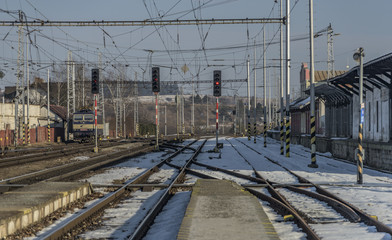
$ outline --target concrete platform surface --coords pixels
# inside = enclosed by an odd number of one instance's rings
[[[194,187],[180,230],[176,238],[182,240],[188,239],[197,240],[221,239],[228,240],[233,239],[237,240],[252,239],[258,239],[275,240],[279,238],[272,224],[258,201],[258,199],[245,190],[240,186],[230,181],[222,180],[199,179]]]
[[[26,186],[13,191],[0,194],[0,239],[43,218],[58,209],[78,199],[91,193],[91,187],[89,183],[71,182],[43,182]]]

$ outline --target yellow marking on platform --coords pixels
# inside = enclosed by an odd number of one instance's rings
[[[289,214],[291,215],[285,215],[284,218],[285,223],[286,221],[290,221],[294,219],[293,215]]]

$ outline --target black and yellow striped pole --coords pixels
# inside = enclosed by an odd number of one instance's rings
[[[290,42],[291,44],[290,37],[290,29],[291,31],[290,24],[290,2],[291,1],[287,0],[286,5],[286,37],[286,90],[286,117],[285,121],[286,127],[286,157],[290,157],[290,123],[291,125],[290,118],[290,92],[291,86],[290,82],[291,72],[290,74],[291,68],[291,57]]]
[[[264,143],[264,147],[267,147],[267,139],[266,141],[267,133],[267,123],[265,119],[264,122],[264,126],[263,133]],[[264,119],[266,118],[265,113],[264,118]]]
[[[27,144],[30,145],[31,144],[30,137],[30,127],[29,116],[27,119]]]
[[[267,88],[266,79],[266,56],[265,37],[265,31],[263,27],[263,80],[264,102],[263,100],[264,106],[264,126],[263,133],[264,143],[264,147],[267,147],[267,138],[266,140],[267,134],[267,105],[266,107],[267,102],[266,93],[267,95],[266,86]]]
[[[250,117],[248,117],[248,126],[247,130],[248,134],[248,141],[252,140],[251,139],[251,128]]]
[[[291,123],[290,118],[289,111],[286,111],[286,157],[290,157],[290,144],[291,128]]]
[[[281,144],[280,149],[280,154],[283,155],[284,155],[284,122],[283,118],[281,118],[280,125],[280,140]],[[283,109],[282,107],[281,110]]]
[[[249,73],[250,75],[249,68],[249,64],[250,64],[249,60],[249,56],[248,55],[247,66],[247,93],[248,97],[247,108],[247,115],[248,125],[247,129],[248,135],[248,141],[252,140],[251,139],[251,131],[250,114],[250,84]]]
[[[48,142],[52,141],[51,140],[50,135],[50,94],[49,96],[50,92],[49,83],[50,79],[49,70],[48,68],[48,72],[47,87],[47,119],[48,135]]]
[[[315,132],[316,134],[315,110],[315,99],[314,78],[314,54],[313,47],[314,49],[313,43],[314,45],[313,22],[313,3],[314,2],[310,1],[310,96],[310,125],[311,137],[310,141],[311,145],[311,162],[308,166],[308,167],[313,168],[318,168],[318,166],[316,162],[316,137]]]
[[[22,133],[23,141],[23,145],[27,144],[26,143],[26,139],[25,132],[26,132],[25,129],[25,123],[23,120],[22,127],[23,135]]]
[[[48,132],[48,142],[51,142],[51,138],[50,123],[50,119],[48,118],[47,130]]]
[[[316,124],[315,117],[313,114],[310,118],[310,125],[311,137],[310,141],[311,147],[311,164],[307,165],[312,168],[317,168],[318,166],[316,162]]]
[[[363,168],[364,150],[362,145],[363,135],[364,110],[365,111],[363,100],[363,64],[364,50],[361,46],[354,54],[353,57],[355,61],[359,62],[359,97],[360,109],[359,130],[358,140],[357,161],[357,183],[359,184],[363,184]]]

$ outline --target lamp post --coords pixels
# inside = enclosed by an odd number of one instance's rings
[[[357,183],[359,184],[363,184],[363,167],[364,151],[362,145],[363,133],[363,129],[364,115],[365,107],[363,101],[363,65],[364,49],[361,47],[357,49],[358,50],[354,53],[353,58],[354,60],[359,63],[359,100],[360,108],[359,127],[358,144],[358,148],[356,153],[357,159]]]
[[[313,0],[309,0],[310,26],[310,32],[309,30],[310,36],[309,35],[310,43],[310,99],[310,125],[311,137],[310,141],[311,149],[311,162],[308,166],[308,167],[313,168],[318,168],[318,166],[316,162],[316,130],[315,101],[315,97],[314,74],[314,45],[313,22]]]

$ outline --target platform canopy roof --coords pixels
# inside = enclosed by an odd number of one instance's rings
[[[366,90],[373,91],[374,88],[378,88],[380,89],[383,87],[390,89],[392,81],[392,53],[390,53],[365,63],[364,64],[364,95]],[[359,95],[359,65],[351,69],[343,74],[328,80],[328,85],[332,85],[336,87],[346,94],[346,95],[351,97],[354,94]]]
[[[326,106],[337,106],[346,105],[350,103],[351,101],[351,94],[345,92],[339,88],[331,84],[326,80],[321,82],[317,82],[315,85],[315,95],[320,98],[324,100],[326,104]],[[310,89],[307,89],[306,92],[309,96],[310,94]]]

